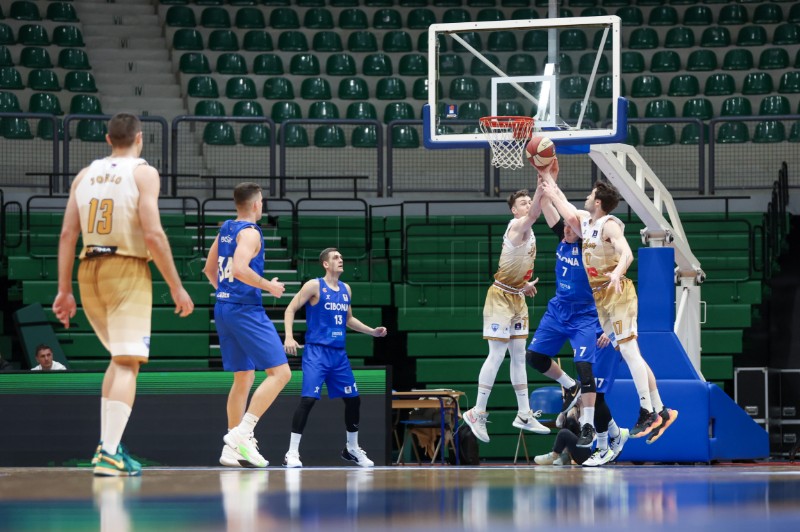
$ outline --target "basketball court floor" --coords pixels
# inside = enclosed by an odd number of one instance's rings
[[[800,522],[800,466],[782,465],[652,466],[617,465],[603,468],[486,466],[469,468],[447,467],[328,468],[243,470],[220,468],[147,468],[141,478],[94,478],[89,469],[61,468],[0,468],[0,531],[93,530],[121,532],[132,530],[248,531],[253,530],[464,530],[558,529],[617,530],[630,528],[682,530],[796,530]]]

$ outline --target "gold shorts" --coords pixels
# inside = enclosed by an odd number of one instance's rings
[[[613,332],[618,343],[622,343],[637,338],[638,334],[637,326],[638,312],[638,299],[633,282],[627,278],[621,279],[622,293],[617,293],[611,284],[593,293],[600,323],[604,331],[608,335]]]
[[[114,356],[124,355],[144,357],[149,357],[152,308],[152,282],[151,273],[146,260],[137,258],[122,256],[109,256],[82,260],[78,270],[78,279],[82,305],[89,322],[105,348]]]
[[[511,294],[502,290],[493,284],[487,292],[483,314],[483,339],[506,341],[510,339],[527,339],[529,331],[528,307],[524,295]]]

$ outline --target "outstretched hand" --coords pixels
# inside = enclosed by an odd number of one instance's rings
[[[526,284],[522,291],[525,296],[532,297],[536,296],[537,290],[536,284],[538,283],[539,279],[538,277],[530,282]]]

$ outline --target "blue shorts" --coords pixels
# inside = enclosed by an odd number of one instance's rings
[[[583,362],[594,363],[599,325],[597,312],[594,305],[566,308],[554,298],[549,301],[547,310],[534,333],[533,340],[527,349],[532,351],[552,357],[558,353],[565,342],[569,341],[574,351],[575,362]]]
[[[596,391],[599,393],[610,393],[616,377],[621,355],[619,351],[614,348],[610,343],[607,347],[596,350],[595,361],[592,367],[596,385]]]
[[[328,398],[355,397],[359,395],[352,370],[345,349],[341,348],[333,348],[317,344],[305,344],[302,359],[303,378],[302,383],[302,397],[320,398],[322,383],[327,384]]]
[[[215,323],[219,338],[224,371],[236,372],[255,370],[263,370],[279,366],[288,362],[283,345],[273,324],[261,306],[217,302],[214,308]]]

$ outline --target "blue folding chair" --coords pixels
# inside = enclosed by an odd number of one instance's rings
[[[532,390],[530,397],[530,405],[533,412],[540,413],[539,421],[544,424],[553,423],[558,415],[561,411],[563,401],[561,387],[559,386],[547,386]],[[522,445],[527,464],[531,464],[525,439],[524,431],[521,429],[519,433],[514,460],[514,464],[517,464],[520,445]]]

